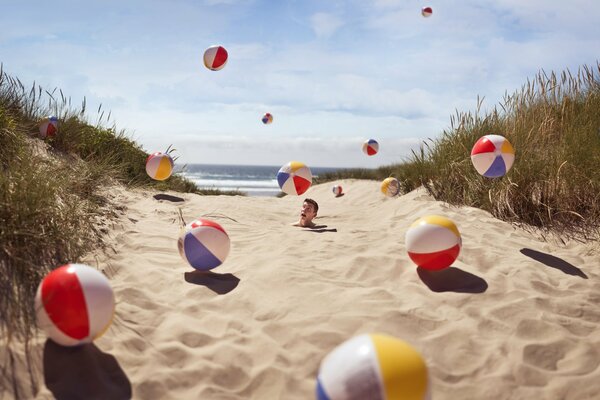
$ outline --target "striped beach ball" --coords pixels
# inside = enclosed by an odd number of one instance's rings
[[[433,12],[431,7],[423,7],[421,11],[422,16],[425,17],[430,17],[432,15],[432,11]]]
[[[389,197],[393,197],[399,194],[400,190],[400,183],[396,178],[392,177],[387,177],[389,178],[384,179],[381,184],[381,192],[385,195]]]
[[[495,178],[504,176],[510,169],[514,163],[515,155],[515,150],[509,141],[501,135],[487,135],[480,138],[473,147],[471,153],[471,160],[478,173],[489,178]]]
[[[362,149],[364,153],[370,156],[377,154],[379,147],[379,145],[377,141],[373,139],[369,139],[363,143]]]
[[[312,174],[310,169],[303,163],[295,161],[291,161],[285,165],[278,171],[277,180],[280,187],[283,192],[289,195],[300,195],[306,192],[312,184]]]
[[[333,192],[336,197],[340,196],[343,192],[343,188],[339,185],[334,185],[332,189]]]
[[[441,216],[431,215],[420,218],[411,225],[406,233],[405,242],[409,256],[416,265],[424,269],[433,271],[447,268],[457,259],[462,245],[462,241],[461,236],[454,222],[447,218]]]
[[[429,378],[426,364],[421,355],[409,344],[396,338],[382,334],[364,334],[355,337],[343,343],[330,352],[322,362],[318,374],[316,396],[317,400],[363,400],[367,399],[386,400],[422,400],[430,398],[429,389]]]
[[[207,68],[211,70],[216,71],[220,70],[224,67],[227,62],[228,58],[228,53],[225,48],[219,45],[215,45],[208,48],[204,53],[204,63]]]
[[[38,326],[55,342],[64,346],[74,346],[91,342],[102,335],[109,327],[113,318],[115,306],[114,294],[108,279],[98,270],[83,264],[66,264],[52,271],[43,279],[38,287],[35,299],[35,307]]]
[[[51,137],[55,136],[58,130],[58,118],[54,116],[48,116],[40,121],[39,125],[39,129],[40,137],[44,139],[47,137]]]
[[[266,112],[262,118],[263,125],[264,124],[271,124],[273,122],[273,118],[272,114]]]
[[[160,152],[156,152],[148,156],[146,162],[146,171],[149,176],[153,179],[161,181],[168,179],[171,175],[173,171],[174,165],[173,159],[169,155]]]
[[[186,231],[178,238],[178,249],[181,257],[189,263],[193,268],[203,271],[207,271],[217,267],[223,263],[229,254],[230,248],[230,240],[228,235],[221,225],[213,221],[206,219],[197,219],[186,226]]]

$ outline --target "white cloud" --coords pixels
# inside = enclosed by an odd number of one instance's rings
[[[343,21],[337,16],[329,13],[320,12],[313,14],[310,18],[311,26],[317,37],[323,37],[327,38],[331,36],[343,25]]]

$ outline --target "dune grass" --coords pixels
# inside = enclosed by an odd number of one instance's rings
[[[355,169],[320,175],[317,183],[346,178],[364,178],[380,180],[392,175],[400,180],[404,193],[423,185],[434,198],[451,204],[477,207],[489,211],[497,218],[554,233],[560,236],[584,240],[600,239],[600,63],[593,67],[582,66],[574,76],[567,70],[558,74],[541,72],[512,95],[506,95],[501,104],[490,111],[481,112],[482,101],[478,101],[477,112],[458,113],[451,117],[450,128],[436,139],[424,143],[418,151],[413,151],[407,162],[371,170]],[[506,137],[516,150],[515,164],[506,176],[500,179],[490,179],[480,176],[471,164],[470,152],[475,142],[485,134],[498,134]]]

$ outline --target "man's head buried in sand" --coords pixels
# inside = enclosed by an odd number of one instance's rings
[[[300,211],[300,218],[298,222],[293,225],[296,226],[311,228],[313,228],[317,225],[312,221],[317,215],[318,209],[319,208],[317,203],[314,199],[306,198],[303,202],[302,207]]]

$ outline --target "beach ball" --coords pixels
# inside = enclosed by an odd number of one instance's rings
[[[38,326],[55,342],[64,346],[74,346],[91,342],[102,335],[108,328],[113,318],[115,306],[114,294],[108,279],[98,270],[83,264],[66,264],[52,271],[43,279],[38,287],[35,299],[35,307]]]
[[[471,153],[471,160],[478,173],[489,178],[495,178],[504,176],[510,169],[514,163],[515,151],[510,142],[502,136],[498,135],[487,135],[480,138],[473,147]]]
[[[432,11],[433,12],[431,7],[423,7],[421,11],[422,16],[425,17],[430,17],[432,15]]]
[[[340,196],[343,192],[343,190],[341,186],[339,185],[334,185],[332,189],[333,192],[336,197]]]
[[[208,48],[204,53],[204,63],[207,68],[211,70],[216,71],[220,70],[224,67],[227,62],[228,58],[228,54],[225,48],[219,45],[215,45]]]
[[[58,118],[54,116],[48,116],[40,121],[39,125],[39,129],[40,137],[44,139],[47,137],[51,137],[55,136],[58,130]]]
[[[364,334],[355,337],[343,343],[330,352],[321,363],[317,380],[316,399],[321,400],[364,400],[368,399],[387,400],[417,400],[429,399],[429,379],[426,365],[421,355],[409,344],[396,338],[382,334]]]
[[[161,181],[166,179],[170,177],[173,171],[174,165],[172,158],[168,155],[160,152],[156,152],[148,156],[146,162],[146,171],[149,176],[153,179]]]
[[[447,268],[457,259],[462,245],[462,241],[461,236],[454,222],[447,218],[435,215],[431,215],[420,218],[411,225],[406,233],[405,242],[409,257],[418,266],[424,269],[433,271]]]
[[[384,179],[381,184],[381,192],[387,196],[389,197],[393,197],[399,194],[400,188],[400,183],[397,179],[392,177],[387,177],[389,178]]]
[[[369,139],[363,143],[362,149],[364,153],[370,156],[377,154],[379,147],[379,145],[377,141],[373,139]]]
[[[262,122],[265,124],[271,124],[273,122],[273,118],[272,114],[266,112],[262,118]]]
[[[278,183],[282,191],[289,195],[300,195],[306,192],[312,184],[312,174],[310,169],[303,163],[295,161],[291,161],[285,165],[278,171],[277,178]]]
[[[223,263],[229,254],[230,248],[230,240],[228,235],[221,225],[213,221],[206,219],[197,219],[186,226],[186,231],[178,238],[178,249],[181,257],[189,263],[193,268],[203,271],[207,271],[217,267]]]

